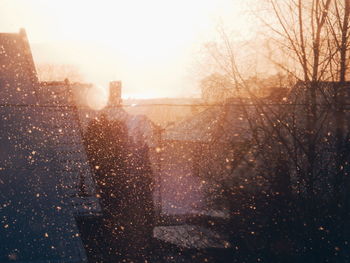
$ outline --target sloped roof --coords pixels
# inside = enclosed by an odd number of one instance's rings
[[[75,208],[75,213],[79,215],[90,215],[101,212],[100,206],[96,194],[96,187],[83,143],[82,135],[83,131],[80,122],[78,113],[70,86],[68,82],[46,82],[41,84],[38,90],[39,105],[42,107],[44,116],[43,119],[47,123],[48,127],[55,131],[55,151],[59,158],[56,160],[60,162],[64,183],[63,183],[67,190],[67,194],[72,198],[72,203]]]
[[[246,132],[247,122],[246,122],[241,108],[238,101],[232,99],[221,106],[215,105],[200,113],[191,117],[180,123],[172,126],[165,130],[163,138],[165,140],[170,140],[209,143],[218,140],[222,143],[228,143],[233,141],[244,140],[248,139],[250,135]]]
[[[75,106],[70,85],[68,81],[55,81],[51,82],[40,82],[40,86],[36,89],[38,90],[37,95],[39,102],[40,105],[53,106],[64,106],[71,107]]]
[[[0,111],[1,134],[0,139],[1,148],[0,167],[0,201],[1,205],[0,250],[0,262],[11,262],[14,258],[21,262],[76,262],[85,260],[84,250],[78,234],[78,230],[73,216],[74,208],[71,204],[71,198],[65,186],[65,175],[62,171],[70,167],[62,167],[61,156],[57,154],[57,139],[59,127],[53,129],[51,121],[48,117],[48,112],[37,109],[37,106],[31,107],[25,106],[7,107],[1,106]]]
[[[341,94],[342,98],[348,107],[350,100],[350,83],[349,81],[341,83],[342,82],[329,82],[323,81],[317,83],[316,94],[316,103],[321,104],[327,105],[326,104],[334,103],[334,99],[337,93]],[[307,97],[308,91],[310,89],[311,83],[304,82],[300,81],[292,88],[290,93],[288,96],[288,101],[291,102],[296,101],[303,106],[305,106],[301,104],[308,102],[309,98]]]
[[[0,245],[0,262],[83,262],[87,260],[74,217],[76,213],[81,213],[79,204],[83,199],[79,197],[78,192],[81,188],[81,178],[88,180],[89,169],[81,138],[80,129],[74,109],[68,102],[60,101],[52,90],[37,86],[35,69],[29,56],[31,50],[26,45],[23,32],[18,35],[14,34],[0,34],[1,59],[0,84],[1,97],[0,102]],[[88,211],[94,208],[88,206]]]
[[[0,104],[35,104],[37,101],[35,92],[35,88],[38,83],[35,67],[25,31],[21,30],[19,34],[9,33],[0,33],[0,81],[1,91]]]

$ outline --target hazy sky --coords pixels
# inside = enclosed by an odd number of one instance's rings
[[[123,80],[123,97],[164,97],[187,96],[199,93],[195,67],[198,53],[203,43],[214,39],[217,26],[221,23],[238,32],[237,37],[244,36],[249,33],[252,26],[244,15],[248,1],[234,0],[90,0],[0,0],[0,32],[17,32],[22,27],[26,29],[36,63],[71,64],[79,66],[86,80],[100,86],[106,86],[110,80]]]

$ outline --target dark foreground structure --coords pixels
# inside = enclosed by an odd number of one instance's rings
[[[124,260],[141,261],[150,255],[150,246],[153,232],[154,220],[152,172],[148,161],[148,148],[145,144],[132,142],[128,136],[127,128],[122,121],[106,119],[97,112],[80,106],[76,101],[69,82],[55,82],[39,83],[25,31],[21,30],[19,34],[0,34],[0,145],[0,262],[102,262],[118,262]],[[108,115],[120,118],[128,118],[127,114],[115,105],[106,109]],[[113,104],[120,104],[119,100],[113,99]],[[98,118],[103,119],[106,123],[98,122]],[[136,123],[128,122],[132,127]]]
[[[0,218],[1,222],[0,233],[0,262],[85,262],[87,259],[74,216],[79,215],[98,213],[100,209],[95,194],[90,170],[84,148],[76,110],[68,99],[55,96],[47,90],[40,88],[29,46],[24,29],[18,34],[0,34],[0,138]],[[81,181],[87,182],[84,195],[81,194]]]

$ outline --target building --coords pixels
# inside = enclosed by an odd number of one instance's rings
[[[89,215],[99,213],[99,206],[98,201],[94,196],[94,186],[82,141],[81,131],[76,109],[70,101],[61,98],[60,93],[70,93],[61,85],[39,85],[30,49],[25,31],[21,30],[19,34],[5,33],[0,34],[0,88],[1,92],[0,125],[0,198],[0,262],[86,262],[87,260],[75,219],[76,215]]]
[[[130,99],[124,100],[123,109],[128,113],[132,115],[143,115],[145,116],[158,126],[165,128],[170,125],[183,121],[190,117],[195,115],[201,111],[205,110],[207,107],[203,104],[204,100],[197,98],[158,98],[154,99]]]
[[[206,199],[206,192],[214,183],[208,179],[212,178],[215,182],[215,178],[229,176],[231,171],[230,163],[234,155],[235,146],[245,145],[251,138],[250,134],[246,132],[246,127],[247,123],[236,100],[232,99],[222,106],[214,106],[176,125],[171,126],[165,130],[162,139],[161,186],[161,191],[163,212],[169,214],[182,214],[205,213],[208,209],[208,203]]]

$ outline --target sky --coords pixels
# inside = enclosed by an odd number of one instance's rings
[[[107,87],[110,80],[121,80],[123,84],[123,98],[189,97],[199,96],[198,79],[196,71],[198,55],[204,43],[215,39],[218,25],[224,24],[237,33],[237,38],[246,37],[251,31],[252,25],[245,15],[248,5],[252,0],[146,0],[12,0],[0,0],[0,32],[18,32],[20,28],[25,28],[31,45],[34,59],[36,64],[69,64],[78,66],[86,82],[90,82],[99,87]]]

